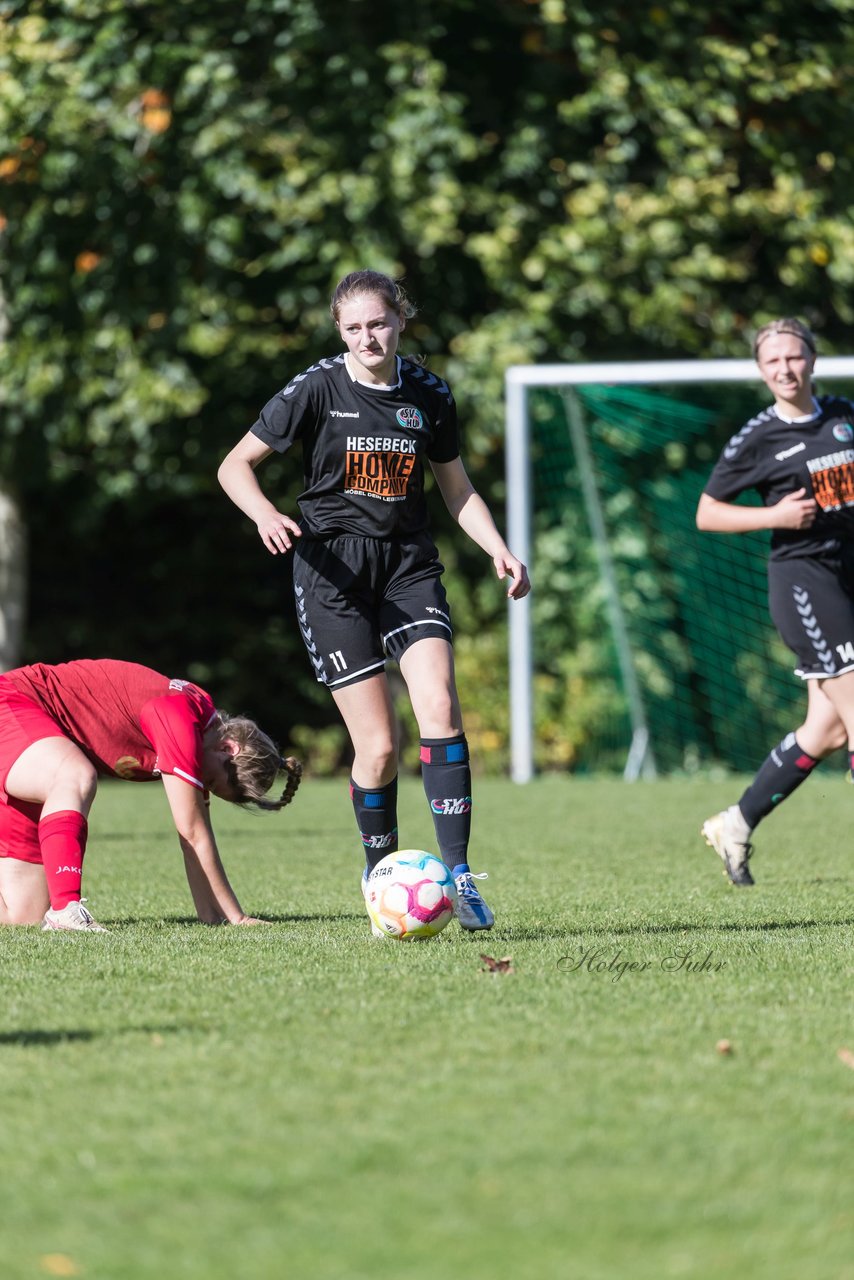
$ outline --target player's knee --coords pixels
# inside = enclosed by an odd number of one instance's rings
[[[397,744],[393,737],[384,734],[359,743],[356,754],[360,775],[373,778],[392,776],[396,773],[398,752]],[[356,766],[354,762],[354,773]]]
[[[417,718],[421,737],[438,738],[455,736],[462,732],[462,723],[458,699],[449,691],[442,688],[420,696],[418,700]]]
[[[94,796],[97,789],[98,781],[97,771],[91,763],[87,761],[85,765],[78,767],[77,778],[78,785],[87,798],[91,800]]]
[[[43,874],[41,867],[27,866],[10,859],[10,865],[23,870],[36,872],[41,880],[39,885],[31,884],[28,891],[26,886],[4,884],[0,893],[0,925],[9,926],[32,926],[40,923],[49,904],[49,900]]]
[[[378,745],[374,758],[374,765],[376,772],[385,775],[391,771],[396,772],[398,751],[396,742],[391,741]]]
[[[847,746],[848,740],[848,734],[844,723],[840,719],[832,724],[824,724],[820,726],[813,724],[812,728],[806,724],[796,731],[795,735],[797,743],[816,759],[823,759],[835,751]]]
[[[848,743],[848,735],[845,725],[840,721],[834,728],[828,731],[825,738],[825,747],[824,754],[828,754],[836,750],[846,747]]]
[[[82,802],[91,802],[94,798],[97,789],[98,777],[96,769],[88,759],[80,755],[66,760],[58,771],[54,782],[54,786],[78,796]]]
[[[0,924],[11,926],[33,926],[41,923],[46,909],[46,905],[33,906],[24,904],[10,906],[6,905],[0,914]]]

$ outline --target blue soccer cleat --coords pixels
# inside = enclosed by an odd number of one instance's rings
[[[468,931],[483,931],[492,928],[494,924],[494,915],[475,885],[473,881],[488,878],[487,873],[473,874],[467,864],[459,864],[452,872],[457,892],[457,903],[456,912],[460,927]]]

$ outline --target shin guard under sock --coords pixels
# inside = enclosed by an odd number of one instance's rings
[[[397,800],[398,783],[396,777],[382,788],[362,789],[350,778],[350,794],[365,853],[367,867],[369,871],[384,857],[398,849]]]
[[[750,785],[739,800],[739,807],[749,828],[753,830],[770,811],[795,791],[810,774],[819,761],[805,753],[799,746],[794,733],[790,733],[772,751],[760,767]]]
[[[50,897],[51,909],[62,910],[69,902],[79,900],[81,895],[82,869],[88,831],[87,818],[76,810],[54,812],[40,820],[38,827],[39,843]]]
[[[471,823],[472,791],[468,748],[465,734],[445,739],[421,739],[420,750],[423,783],[433,818],[437,840],[442,858],[451,870],[467,864]]]

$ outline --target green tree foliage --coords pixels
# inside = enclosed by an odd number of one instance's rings
[[[679,0],[667,6],[556,0],[438,0],[405,8],[369,0],[0,0],[0,258],[9,332],[0,356],[3,403],[0,468],[30,523],[31,599],[28,656],[49,659],[99,652],[140,659],[205,680],[232,709],[273,707],[274,728],[334,723],[328,703],[312,685],[291,618],[286,568],[272,560],[214,484],[217,461],[293,373],[337,347],[326,308],[331,286],[344,271],[368,264],[402,275],[423,312],[407,337],[455,387],[466,430],[466,457],[477,483],[501,507],[502,370],[518,361],[743,354],[745,333],[757,319],[784,312],[805,315],[829,349],[848,349],[852,269],[852,0],[769,0],[752,8]],[[506,734],[500,637],[485,648],[484,629],[502,622],[503,599],[478,553],[438,517],[458,621],[460,662],[491,758],[500,763]],[[265,465],[264,486],[291,510],[300,487],[299,466],[288,457]],[[555,761],[569,756],[556,724]]]

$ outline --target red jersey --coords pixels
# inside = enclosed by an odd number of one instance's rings
[[[138,781],[151,781],[164,773],[173,774],[203,791],[203,734],[218,714],[208,693],[186,680],[169,678],[139,664],[106,659],[74,661],[56,665],[35,664],[1,674],[0,679],[40,706],[93,763],[100,774]]]

